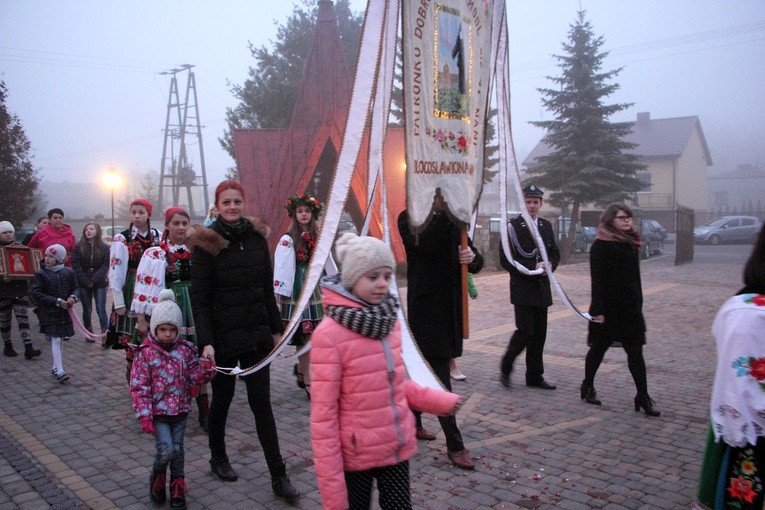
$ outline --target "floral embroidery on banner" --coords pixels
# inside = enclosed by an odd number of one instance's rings
[[[448,130],[430,128],[426,126],[425,133],[433,138],[443,150],[464,154],[468,154],[468,139],[464,132],[461,131],[456,133]]]

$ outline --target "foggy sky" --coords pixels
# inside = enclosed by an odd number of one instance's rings
[[[208,181],[213,187],[234,163],[217,142],[225,127],[225,108],[236,106],[227,82],[242,84],[253,61],[248,49],[248,40],[260,47],[276,36],[274,20],[283,23],[292,10],[292,2],[246,0],[213,2],[192,1],[0,0],[0,77],[8,87],[7,107],[19,117],[33,146],[33,161],[46,181],[97,182],[106,167],[112,164],[127,175],[160,170],[169,76],[158,74],[181,64],[194,64]],[[644,0],[637,2],[606,0],[508,0],[513,134],[518,158],[522,162],[544,133],[527,122],[553,118],[543,110],[537,88],[554,86],[544,77],[561,75],[552,54],[558,54],[579,8],[586,10],[595,34],[606,39],[602,50],[610,52],[603,70],[625,67],[616,80],[621,90],[607,99],[607,103],[636,103],[610,120],[633,121],[638,112],[650,112],[652,119],[698,115],[710,149],[714,172],[729,172],[739,164],[765,165],[765,99],[762,91],[765,84],[765,3],[761,0]],[[362,11],[367,2],[352,0],[352,9]]]

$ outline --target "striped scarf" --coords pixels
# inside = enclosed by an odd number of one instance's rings
[[[369,305],[361,307],[349,307],[332,305],[325,307],[325,313],[334,320],[351,330],[363,336],[375,339],[382,339],[392,330],[396,322],[399,303],[395,296],[390,295],[378,305]]]

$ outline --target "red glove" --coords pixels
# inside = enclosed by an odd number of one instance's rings
[[[152,435],[156,433],[156,431],[153,425],[153,420],[149,417],[145,417],[140,419],[142,431],[148,434],[152,434]]]

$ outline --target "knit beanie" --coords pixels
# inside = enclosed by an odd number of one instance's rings
[[[382,267],[388,267],[395,270],[395,261],[391,251],[384,242],[376,238],[367,236],[360,237],[352,233],[344,233],[335,243],[335,249],[341,268],[341,282],[346,289],[352,289],[357,280],[367,272]]]
[[[150,330],[152,335],[156,336],[156,331],[157,327],[163,324],[171,324],[175,326],[180,333],[182,321],[182,313],[175,301],[175,295],[172,289],[163,289],[159,294],[159,301],[153,308],[150,321]]]
[[[60,244],[54,244],[46,248],[44,254],[47,255],[53,256],[59,265],[64,262],[66,257],[66,249]]]
[[[12,224],[8,221],[0,221],[0,233],[10,232],[14,232],[15,234],[15,229]]]

